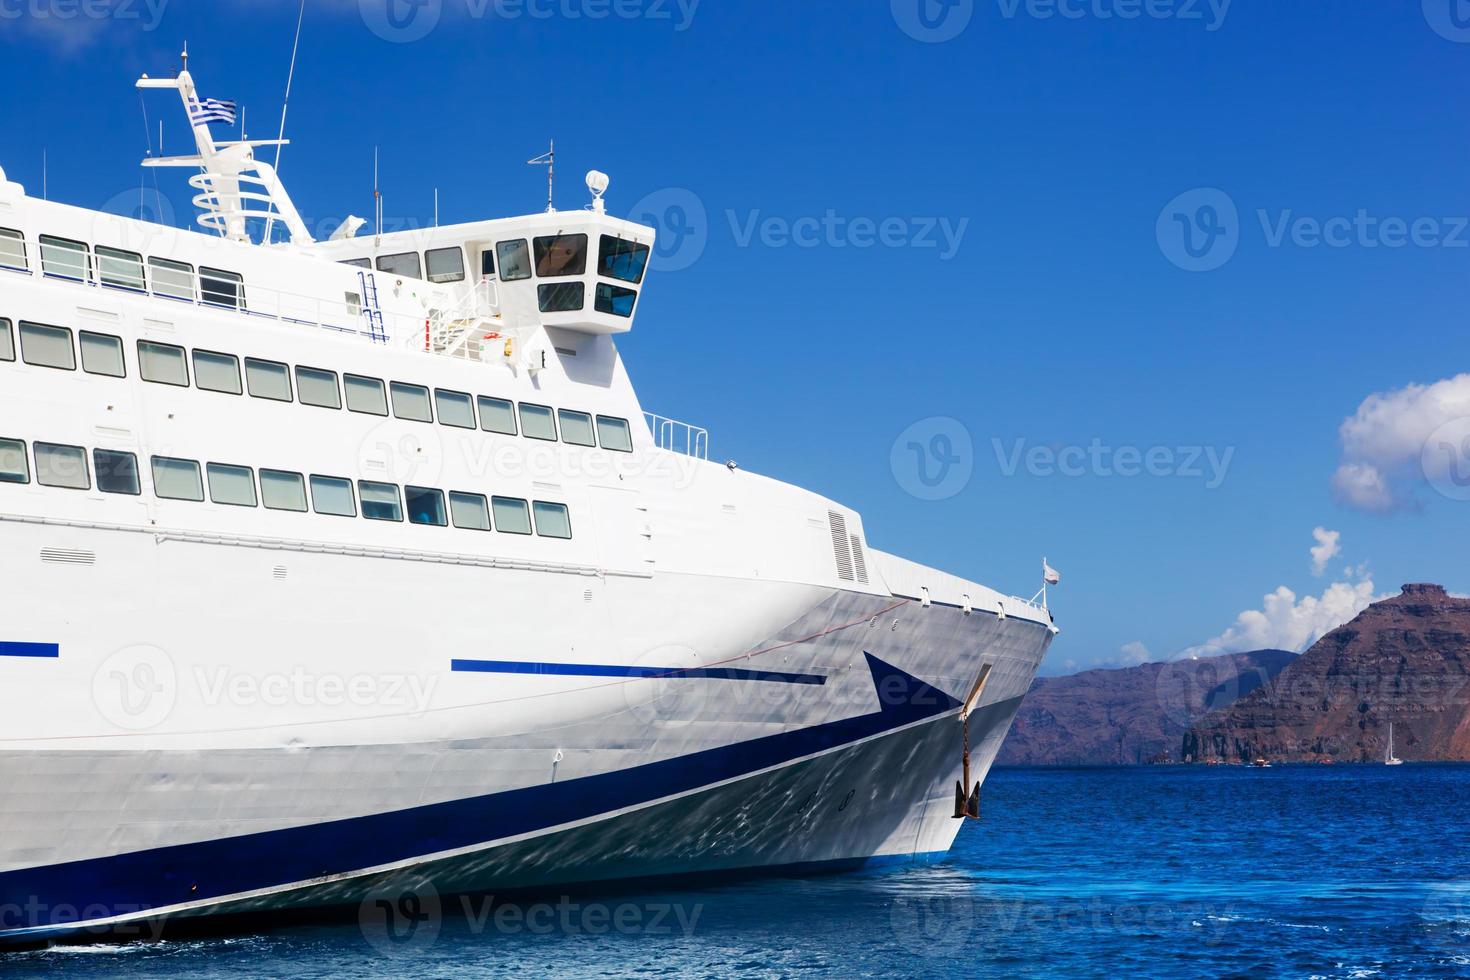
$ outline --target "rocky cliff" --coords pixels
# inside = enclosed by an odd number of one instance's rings
[[[1396,754],[1407,761],[1470,760],[1470,599],[1450,597],[1440,585],[1405,585],[1401,595],[1374,604],[1352,621],[1325,636],[1274,679],[1228,707],[1205,716],[1185,734],[1180,751],[1185,760],[1237,762],[1263,757],[1282,761],[1378,761],[1384,757],[1389,724],[1393,722]]]

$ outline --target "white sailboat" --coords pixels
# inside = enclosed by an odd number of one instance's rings
[[[1390,722],[1387,746],[1386,745],[1384,764],[1388,766],[1393,766],[1402,765],[1403,761],[1395,756],[1394,751],[1394,747],[1393,724]]]

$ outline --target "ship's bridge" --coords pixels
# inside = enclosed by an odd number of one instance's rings
[[[655,230],[593,210],[558,212],[354,238],[340,237],[307,245],[303,250],[335,261],[376,271],[381,288],[404,289],[419,281],[450,289],[478,289],[506,320],[594,334],[618,334],[631,330],[655,235]]]

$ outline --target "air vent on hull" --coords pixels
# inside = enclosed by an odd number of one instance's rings
[[[850,543],[846,528],[844,516],[836,512],[829,512],[829,523],[838,575],[841,580],[848,581],[854,580],[852,555],[850,549]]]
[[[71,549],[43,548],[40,552],[40,560],[45,563],[75,565],[92,565],[96,563],[96,556],[94,552],[83,550]]]

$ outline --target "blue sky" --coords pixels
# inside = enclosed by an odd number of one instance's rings
[[[1470,76],[1470,10],[1446,0],[1386,4],[1375,0],[840,0],[771,5],[709,0],[397,0],[393,19],[370,0],[309,0],[282,175],[305,216],[328,227],[347,212],[371,215],[372,148],[380,145],[387,214],[396,222],[430,222],[437,186],[444,223],[540,210],[545,174],[523,164],[557,138],[560,207],[585,205],[580,175],[593,166],[611,173],[610,209],[656,220],[670,243],[623,349],[647,409],[709,427],[715,456],[822,492],[863,511],[872,544],[1021,594],[1035,591],[1043,554],[1065,575],[1052,600],[1063,630],[1047,670],[1167,656],[1217,640],[1222,648],[1307,642],[1373,596],[1422,579],[1470,592],[1465,566],[1470,380],[1466,376],[1470,127],[1454,107]],[[135,195],[146,131],[132,82],[139,73],[171,74],[186,38],[203,94],[242,102],[252,137],[274,136],[298,5],[237,0],[0,0],[1,167],[39,193],[44,149],[51,197],[94,208]],[[177,106],[155,99],[149,119],[164,115],[168,151],[183,152]],[[1339,534],[1319,577],[1312,568],[1313,529]],[[183,221],[189,196],[175,174],[160,185]]]

